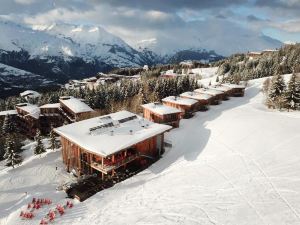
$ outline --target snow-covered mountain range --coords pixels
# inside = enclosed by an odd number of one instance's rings
[[[101,71],[105,72],[113,68],[120,67],[137,67],[145,65],[153,65],[163,63],[176,63],[185,60],[201,60],[205,62],[209,62],[217,60],[225,56],[238,51],[243,52],[249,50],[261,50],[265,48],[276,48],[280,46],[282,42],[239,28],[232,28],[232,30],[225,31],[223,22],[217,21],[208,24],[204,23],[197,23],[187,29],[187,33],[180,35],[170,32],[169,37],[163,36],[158,34],[157,38],[141,41],[132,47],[120,38],[108,32],[100,26],[80,25],[76,25],[61,23],[55,23],[47,25],[24,25],[0,19],[0,63],[34,74],[38,74],[49,80],[59,83],[63,83],[70,79],[87,77]],[[6,82],[4,77],[1,82]],[[194,28],[199,26],[199,30]]]

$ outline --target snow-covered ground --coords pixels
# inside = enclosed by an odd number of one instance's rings
[[[208,68],[198,68],[192,69],[192,71],[193,73],[201,75],[203,79],[206,78],[208,78],[216,75],[217,71],[219,67],[212,67]]]
[[[195,224],[258,225],[300,224],[300,197],[299,193],[300,183],[300,154],[299,150],[300,138],[300,112],[286,112],[270,111],[262,104],[263,96],[260,90],[263,79],[251,81],[244,98],[233,98],[217,106],[212,106],[209,111],[197,113],[194,118],[181,121],[180,128],[173,130],[166,135],[166,139],[172,142],[173,147],[167,150],[162,159],[143,172],[107,190],[101,192],[82,203],[76,204],[73,210],[57,220],[55,224],[103,224],[107,225],[158,224],[166,225],[183,224]],[[6,169],[0,172],[0,224],[30,224],[20,220],[18,216],[20,209],[34,193],[41,196],[50,196],[56,201],[61,201],[64,195],[55,192],[55,188],[59,182],[58,178],[63,170],[59,152],[50,152],[41,158],[33,157],[22,166],[14,170]],[[59,171],[55,172],[55,165],[59,166]],[[24,196],[24,191],[28,191],[29,196]],[[39,224],[38,220],[34,220],[32,224]]]

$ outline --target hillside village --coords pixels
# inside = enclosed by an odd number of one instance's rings
[[[245,95],[248,101],[261,90],[264,95],[260,108],[264,104],[271,109],[287,110],[293,113],[300,109],[300,79],[297,73],[282,76],[278,75],[258,81],[245,80],[241,77],[232,79],[236,74],[222,74],[223,64],[219,67],[203,67],[195,68],[193,62],[183,62],[173,69],[166,67],[162,69],[150,69],[145,65],[139,74],[131,76],[112,74],[108,75],[102,74],[82,80],[72,80],[59,92],[40,93],[30,90],[20,93],[20,97],[9,101],[8,110],[0,111],[0,118],[2,122],[3,146],[5,151],[0,154],[4,159],[0,165],[13,167],[2,171],[18,171],[32,161],[47,160],[48,155],[53,154],[59,162],[59,166],[55,165],[55,170],[65,174],[63,180],[55,184],[60,195],[51,195],[60,203],[63,195],[75,200],[75,208],[80,202],[87,201],[93,196],[111,189],[112,187],[132,179],[159,164],[167,150],[167,156],[175,149],[173,154],[177,154],[179,150],[172,137],[177,136],[180,131],[184,133],[189,120],[196,121],[201,115],[207,116],[217,108],[219,113],[232,101],[237,105]],[[40,207],[50,201],[41,191],[38,205],[31,191],[27,189],[18,209],[22,208],[19,220],[34,221],[47,224],[56,220],[55,213],[65,214],[61,210],[61,205],[57,205],[54,215],[50,209],[46,217],[41,215],[36,207]],[[27,211],[22,205],[27,198],[28,191],[33,198],[32,203],[35,210]],[[72,210],[73,202],[68,202],[62,208]],[[247,60],[255,60],[255,54],[248,53]],[[268,50],[265,54],[277,54],[277,50]],[[8,218],[2,221],[16,221],[16,217]],[[28,158],[27,151],[32,151],[33,155]]]

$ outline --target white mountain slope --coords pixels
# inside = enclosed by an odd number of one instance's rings
[[[28,52],[31,57],[56,56],[60,56],[66,59],[73,57],[79,57],[86,61],[90,61],[95,58],[98,60],[113,66],[121,67],[128,66],[137,66],[143,64],[144,62],[139,52],[136,51],[119,38],[109,33],[100,27],[86,26],[80,26],[65,24],[55,24],[47,26],[40,26],[36,25],[31,28],[26,27],[10,22],[0,20],[0,50],[11,51],[19,51],[22,49]]]
[[[217,53],[226,56],[239,52],[256,51],[260,51],[266,49],[273,49],[281,47],[282,43],[279,41],[271,38],[251,29],[247,29],[240,26],[235,23],[220,19],[210,19],[212,20],[189,22],[185,28],[177,29],[174,27],[168,31],[166,36],[166,32],[162,33],[157,33],[156,37],[138,42],[135,46],[137,49],[142,48],[147,48],[161,55],[172,55],[178,51],[191,49],[198,50],[206,49],[208,51],[213,50]]]
[[[54,224],[72,224],[76,225],[87,224],[123,225],[131,224],[140,225],[151,224],[165,225],[184,224],[191,225],[196,224],[206,225],[219,224],[230,225],[234,224],[243,225],[276,225],[281,224],[298,225],[300,221],[299,171],[300,167],[299,141],[300,137],[300,112],[281,112],[268,110],[263,104],[263,96],[260,90],[264,79],[250,81],[244,98],[233,98],[217,106],[213,106],[206,112],[198,112],[194,118],[181,121],[180,128],[170,131],[165,139],[172,141],[173,147],[167,150],[162,159],[146,170],[127,180],[99,193],[82,203],[78,203],[62,217],[57,217]],[[25,224],[38,224],[41,217],[47,213],[49,208],[41,209],[33,221],[20,220],[19,213],[33,197],[49,197],[57,204],[65,201],[63,193],[55,191],[55,187],[66,179],[60,155],[57,151],[48,153],[40,158],[35,156],[27,157],[22,166],[15,169],[0,169],[0,224],[6,225]],[[57,172],[54,166],[58,166]],[[28,191],[28,195],[23,194]]]

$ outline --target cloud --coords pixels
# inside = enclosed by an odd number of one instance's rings
[[[272,26],[291,33],[295,33],[300,32],[300,19],[296,20],[293,20],[287,21],[280,23],[273,23]]]
[[[14,0],[15,2],[21,4],[25,5],[29,5],[37,1],[35,0]]]

